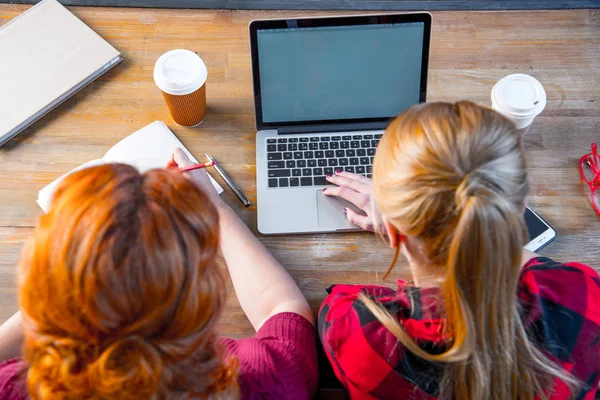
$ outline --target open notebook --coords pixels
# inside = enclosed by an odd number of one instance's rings
[[[73,172],[86,168],[112,162],[132,165],[142,172],[155,168],[163,168],[169,160],[174,149],[179,146],[195,163],[199,161],[190,153],[162,121],[155,121],[120,141],[107,152],[102,159],[93,160],[74,169],[48,185],[39,192],[37,202],[45,213],[50,209],[54,192],[60,181]],[[223,192],[222,187],[211,177],[212,182],[219,194]]]
[[[123,60],[118,51],[56,0],[43,0],[25,12],[0,27],[0,145],[6,142]]]

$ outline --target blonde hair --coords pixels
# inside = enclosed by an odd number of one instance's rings
[[[364,294],[360,297],[367,307],[380,321],[409,351],[428,361],[444,363],[444,377],[441,384],[440,397],[459,399],[533,399],[536,395],[546,397],[552,388],[553,377],[558,377],[572,387],[575,383],[571,376],[550,360],[528,338],[521,320],[517,292],[526,233],[522,210],[528,190],[527,171],[522,139],[511,122],[492,110],[467,102],[453,103],[430,103],[413,107],[393,121],[383,136],[374,161],[374,198],[381,213],[399,232],[415,239],[419,254],[411,255],[444,278],[440,288],[445,317],[445,337],[450,338],[445,351],[440,354],[431,354],[421,349],[407,333],[398,321],[376,302]]]

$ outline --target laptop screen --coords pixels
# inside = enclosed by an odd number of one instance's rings
[[[274,29],[260,29],[256,32],[260,85],[260,99],[262,111],[262,122],[269,124],[280,123],[358,119],[391,118],[420,101],[425,29],[425,22],[407,22],[366,25],[326,26]]]

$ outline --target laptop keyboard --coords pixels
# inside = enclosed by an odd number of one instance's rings
[[[373,157],[382,134],[366,134],[362,135],[302,136],[266,139],[268,186],[270,188],[318,186],[331,185],[325,180],[325,175],[331,175],[338,169],[370,177],[372,176]]]

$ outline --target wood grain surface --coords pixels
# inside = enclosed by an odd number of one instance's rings
[[[41,213],[35,201],[39,190],[60,175],[85,162],[102,156],[116,142],[154,120],[163,120],[198,158],[206,151],[215,156],[255,205],[255,133],[247,24],[252,19],[291,16],[290,12],[83,8],[73,7],[74,13],[123,53],[125,61],[0,149],[0,323],[17,310],[16,269],[21,249]],[[530,203],[558,232],[558,239],[540,253],[558,260],[578,260],[600,270],[600,219],[590,207],[588,188],[580,181],[578,159],[589,151],[591,143],[600,139],[600,12],[592,10],[505,12],[434,12],[428,101],[468,99],[489,105],[490,91],[496,81],[507,74],[519,72],[533,75],[543,83],[548,95],[547,108],[536,120],[526,138],[532,184]],[[335,283],[378,283],[392,256],[391,251],[370,233],[348,233],[298,236],[259,236],[262,242],[291,273],[316,310],[324,296],[326,287]],[[175,48],[185,48],[198,52],[208,66],[209,74],[207,88],[208,114],[201,126],[195,129],[178,127],[172,120],[152,77],[153,62],[164,52]],[[238,337],[252,333],[251,327],[240,309],[230,285],[229,298],[221,329],[223,334]],[[231,191],[226,189],[223,197],[256,234],[256,208],[243,209]],[[0,5],[0,25],[29,8],[21,5]],[[398,276],[405,274],[406,261],[401,260],[396,270]]]
[[[599,0],[453,0],[61,0],[62,4],[72,6],[91,6],[161,8],[198,9],[263,10],[389,10],[437,10],[520,10],[600,8]],[[1,3],[35,4],[39,0],[0,0]]]

